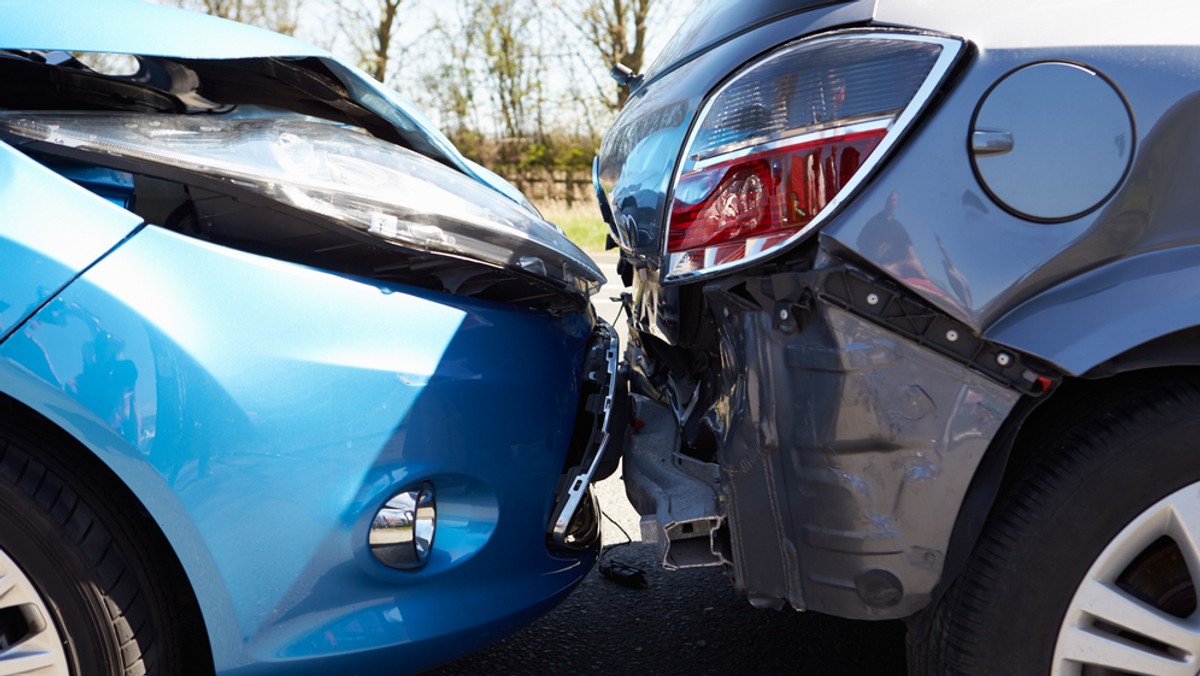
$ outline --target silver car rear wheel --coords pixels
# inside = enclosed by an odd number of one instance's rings
[[[1200,622],[1196,585],[1200,572],[1200,371],[1180,371],[1165,379],[1163,372],[1135,373],[1105,381],[1067,387],[1027,419],[1025,431],[1017,437],[1003,487],[962,571],[926,614],[910,625],[910,672],[919,676],[1065,674],[1096,676],[1104,674],[1197,674],[1200,670]]]
[[[4,550],[0,549],[0,676],[51,674],[68,674],[68,664],[64,646],[45,600],[17,564]]]
[[[1076,589],[1059,630],[1051,674],[1071,676],[1114,672],[1144,674],[1184,674],[1194,676],[1200,668],[1200,615],[1197,611],[1195,579],[1200,575],[1200,483],[1191,484],[1170,494],[1137,516],[1105,547]]]

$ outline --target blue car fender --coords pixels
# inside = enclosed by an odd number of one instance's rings
[[[75,189],[68,180],[41,165],[4,143],[0,143],[0,225],[0,322],[0,339],[8,333],[78,275],[120,243],[142,223],[139,217],[90,192]]]

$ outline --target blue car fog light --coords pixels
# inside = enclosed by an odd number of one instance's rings
[[[375,558],[383,564],[396,569],[409,570],[418,568],[425,564],[432,549],[436,527],[436,504],[433,486],[427,482],[405,489],[391,497],[373,518],[368,539],[371,551]]]

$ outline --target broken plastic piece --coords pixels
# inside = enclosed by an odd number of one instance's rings
[[[645,572],[641,569],[618,561],[608,561],[601,564],[600,571],[604,577],[617,583],[632,588],[645,588],[649,586],[645,576]]]

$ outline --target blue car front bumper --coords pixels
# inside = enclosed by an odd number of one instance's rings
[[[562,316],[346,277],[217,246],[147,225],[53,297],[0,345],[0,389],[64,428],[99,457],[133,490],[173,546],[200,602],[218,672],[236,673],[313,669],[325,673],[418,671],[488,643],[522,626],[566,595],[594,563],[596,547],[556,552],[547,548],[547,527],[571,440],[592,319],[577,313]],[[430,482],[438,492],[438,525],[431,558],[419,571],[393,571],[374,560],[366,543],[374,512],[397,491],[416,482]]]

